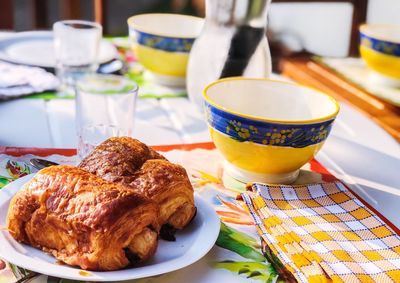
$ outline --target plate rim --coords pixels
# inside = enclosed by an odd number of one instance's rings
[[[20,65],[52,69],[56,68],[56,66],[52,64],[31,64],[27,63],[22,60],[14,60],[7,55],[2,47],[2,43],[12,41],[19,38],[27,38],[31,39],[47,37],[53,37],[53,31],[23,31],[21,32],[16,32],[4,38],[0,38],[0,60],[11,63]],[[101,65],[109,62],[116,58],[117,52],[116,48],[113,45],[114,51],[114,56],[109,58],[105,58],[108,60],[99,60],[98,64]],[[105,44],[113,46],[111,45],[113,44],[102,38],[99,44]]]
[[[121,281],[151,277],[182,269],[196,262],[205,256],[214,246],[220,231],[220,219],[212,206],[198,194],[194,193],[195,201],[198,211],[198,215],[202,215],[198,234],[192,245],[186,251],[183,255],[165,262],[157,263],[154,269],[155,265],[151,265],[129,269],[125,269],[113,271],[87,271],[93,276],[83,276],[78,273],[84,269],[71,267],[67,265],[58,265],[48,262],[42,270],[39,268],[33,268],[23,261],[22,265],[16,257],[21,256],[20,252],[14,256],[12,254],[6,255],[0,255],[4,260],[18,266],[44,275],[48,275],[66,279],[100,282],[108,282]],[[18,190],[37,173],[33,173],[20,178],[4,186],[0,191],[0,206],[10,200]],[[62,276],[56,271],[49,271],[45,268],[47,264],[63,268],[72,269],[76,271],[76,275],[71,274],[67,275],[63,274]],[[135,274],[134,270],[147,267],[153,267],[149,271],[139,275]],[[2,230],[0,233],[0,242],[5,241],[5,237],[11,237],[8,231]],[[12,190],[12,194],[5,194],[8,188]],[[201,250],[196,247],[199,242],[201,242]],[[38,261],[27,255],[22,255],[28,257],[36,262]],[[48,254],[38,249],[38,252],[48,255]],[[6,220],[2,216],[1,221]],[[20,244],[23,246],[30,246],[25,244]],[[0,252],[3,251],[0,244]],[[204,234],[208,236],[203,238]],[[106,274],[107,277],[101,277]],[[13,244],[8,242],[10,246]]]

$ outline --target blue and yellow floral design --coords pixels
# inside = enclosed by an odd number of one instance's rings
[[[383,53],[389,55],[396,56],[400,57],[400,44],[398,43],[391,42],[373,38],[361,32],[360,35],[361,41],[361,45],[365,47],[367,47],[378,52]]]
[[[310,124],[284,124],[252,120],[229,113],[220,110],[206,102],[206,113],[207,121],[211,127],[220,132],[227,135],[236,140],[243,142],[253,142],[257,144],[299,148],[323,142],[328,136],[333,124],[334,119],[322,122]]]
[[[131,30],[131,34],[135,34],[134,35],[138,44],[148,47],[165,51],[172,52],[182,52],[189,53],[194,42],[195,38],[178,38],[162,36],[150,34],[143,32],[135,30]]]
[[[387,82],[394,83],[395,85],[399,84],[400,76],[400,42],[396,42],[395,37],[392,36],[393,40],[390,39],[390,34],[395,35],[398,31],[398,27],[391,25],[362,25],[360,28],[360,54],[369,68],[384,78],[383,82]],[[376,36],[379,35],[385,35],[389,35],[388,39],[384,40]]]

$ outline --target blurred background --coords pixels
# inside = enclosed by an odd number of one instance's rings
[[[270,9],[268,21],[268,37],[271,47],[273,56],[283,56],[297,52],[309,52],[317,55],[342,57],[350,55],[358,55],[358,25],[363,22],[400,24],[400,0],[322,0],[318,1],[284,0],[273,0]],[[11,30],[20,31],[36,29],[50,29],[53,23],[62,19],[78,19],[95,20],[102,23],[105,35],[116,36],[128,35],[126,19],[135,14],[151,12],[169,12],[204,16],[204,0],[0,0],[0,30]]]

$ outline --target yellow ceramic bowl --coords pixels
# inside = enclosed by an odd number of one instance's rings
[[[371,25],[367,24],[360,27],[360,35],[361,39],[360,44],[360,52],[362,57],[370,69],[383,76],[389,79],[400,81],[400,25]]]
[[[154,74],[156,79],[163,83],[173,85],[184,85],[189,52],[195,39],[199,34],[203,25],[203,19],[197,17],[174,14],[142,14],[128,18],[129,33],[132,43],[133,50],[139,61],[143,66]]]
[[[204,91],[206,117],[212,138],[215,144],[227,161],[226,168],[230,175],[243,182],[290,183],[296,179],[300,168],[315,156],[328,136],[339,109],[339,105],[332,97],[320,92],[300,85],[266,79],[238,78],[230,78],[217,81],[207,86]]]

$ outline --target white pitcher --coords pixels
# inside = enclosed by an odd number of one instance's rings
[[[206,14],[205,23],[202,32],[195,42],[191,50],[189,60],[187,74],[187,89],[190,100],[194,103],[201,109],[203,105],[202,92],[205,86],[214,81],[221,78],[237,76],[256,77],[267,77],[270,75],[272,66],[268,42],[266,37],[267,13],[270,4],[270,0],[206,0]]]

